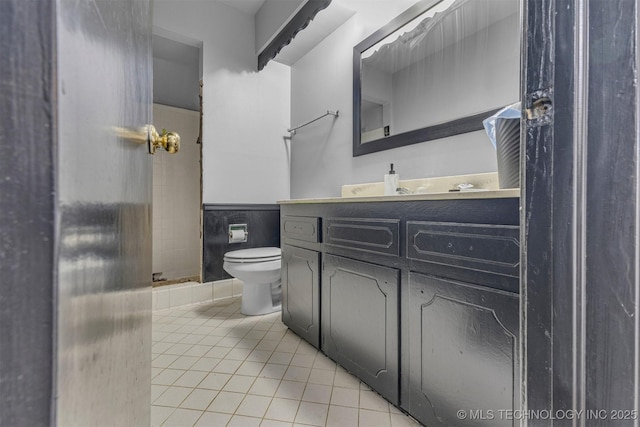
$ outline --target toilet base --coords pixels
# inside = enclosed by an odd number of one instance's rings
[[[259,283],[252,283],[244,282],[241,300],[241,308],[240,310],[243,315],[262,315],[276,312],[281,310],[281,304],[273,305],[272,300],[272,286],[276,286],[276,283],[271,284]]]

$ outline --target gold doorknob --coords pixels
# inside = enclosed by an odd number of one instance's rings
[[[148,143],[149,153],[153,155],[157,148],[162,148],[170,154],[174,154],[178,152],[180,148],[180,135],[174,132],[167,132],[164,128],[161,134],[158,133],[153,125],[148,125]]]

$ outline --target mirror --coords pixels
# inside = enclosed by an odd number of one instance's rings
[[[412,7],[354,47],[353,77],[354,103],[353,155],[356,156],[483,129],[482,121],[503,107],[519,101],[521,27],[520,0],[423,0]],[[487,138],[479,133],[479,138]]]

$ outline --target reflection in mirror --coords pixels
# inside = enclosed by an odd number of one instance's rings
[[[420,2],[354,48],[354,156],[482,129],[482,120],[501,108],[519,100],[520,60],[520,0],[429,0]]]

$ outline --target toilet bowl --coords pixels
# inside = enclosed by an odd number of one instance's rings
[[[241,303],[241,313],[247,315],[261,315],[281,310],[281,285],[280,281],[281,275],[281,249],[274,247],[265,247],[233,251],[225,253],[223,267],[230,275],[244,282]]]

